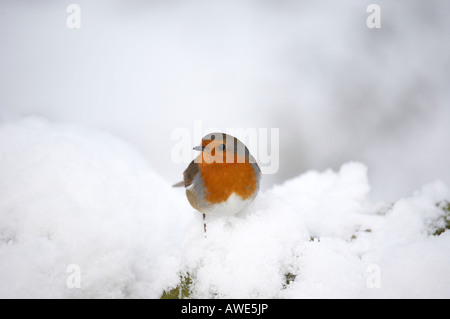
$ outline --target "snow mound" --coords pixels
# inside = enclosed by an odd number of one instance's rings
[[[208,228],[206,240],[197,233],[189,237],[184,244],[185,273],[193,278],[192,296],[203,298],[213,297],[234,298],[328,298],[440,297],[450,296],[450,276],[446,273],[450,263],[450,256],[447,252],[450,247],[450,235],[446,231],[440,236],[431,236],[443,223],[447,211],[438,205],[450,197],[449,189],[439,182],[429,184],[411,198],[401,199],[392,206],[381,204],[373,205],[368,201],[369,189],[366,167],[359,163],[349,163],[342,166],[339,172],[308,172],[259,196],[255,203],[246,211],[232,218],[208,218]],[[202,221],[198,217],[197,226]]]
[[[160,178],[130,144],[106,133],[68,125],[52,123],[40,118],[31,117],[0,126],[0,290],[1,298],[157,298],[181,285],[179,279],[189,277],[186,296],[193,298],[311,298],[319,297],[358,298],[449,298],[450,236],[448,232],[450,189],[440,181],[430,183],[408,198],[401,199],[392,204],[371,203],[367,167],[360,163],[345,163],[339,171],[309,172],[260,194],[245,211],[230,217],[207,216],[207,233],[204,237],[202,216],[189,206],[182,190],[172,188],[170,183]],[[79,285],[72,287],[69,282],[73,275],[73,264],[78,271]]]
[[[182,226],[189,217],[177,203],[182,203],[184,199],[181,195],[171,191],[170,185],[152,172],[145,161],[127,143],[107,134],[66,125],[54,124],[38,118],[27,118],[16,123],[1,125],[0,130],[0,263],[0,297],[132,297],[141,296],[141,287],[149,297],[158,297],[161,289],[155,282],[162,279],[157,262],[158,256],[180,240]],[[73,264],[78,265],[81,272],[81,289],[69,289],[65,283],[69,275],[66,268]]]

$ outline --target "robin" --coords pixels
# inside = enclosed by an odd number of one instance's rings
[[[237,213],[247,206],[256,196],[259,190],[261,171],[255,160],[245,145],[235,137],[222,133],[210,133],[203,137],[201,145],[193,148],[195,150],[200,151],[200,154],[192,161],[184,172],[184,180],[172,186],[175,187],[185,186],[188,200],[192,207],[202,213],[205,220],[205,214],[216,215],[232,215]]]

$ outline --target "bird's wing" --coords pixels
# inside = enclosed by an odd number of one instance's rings
[[[194,159],[183,173],[184,179],[184,180],[173,185],[173,187],[183,187],[181,186],[187,187],[191,185],[192,184],[195,177],[198,174],[199,170],[198,164],[194,162]]]
[[[199,172],[199,167],[198,163],[195,163],[194,160],[193,160],[186,169],[183,174],[184,178],[184,186],[187,187],[191,185],[192,184],[195,177]]]

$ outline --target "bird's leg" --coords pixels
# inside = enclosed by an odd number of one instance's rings
[[[203,218],[204,228],[204,232],[206,236],[206,224],[205,220],[206,216],[207,215],[203,214]]]

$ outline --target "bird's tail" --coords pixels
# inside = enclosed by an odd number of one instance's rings
[[[172,187],[182,187],[183,186],[184,187],[185,186],[185,182],[184,181],[180,181],[182,182],[179,182],[173,185]]]

